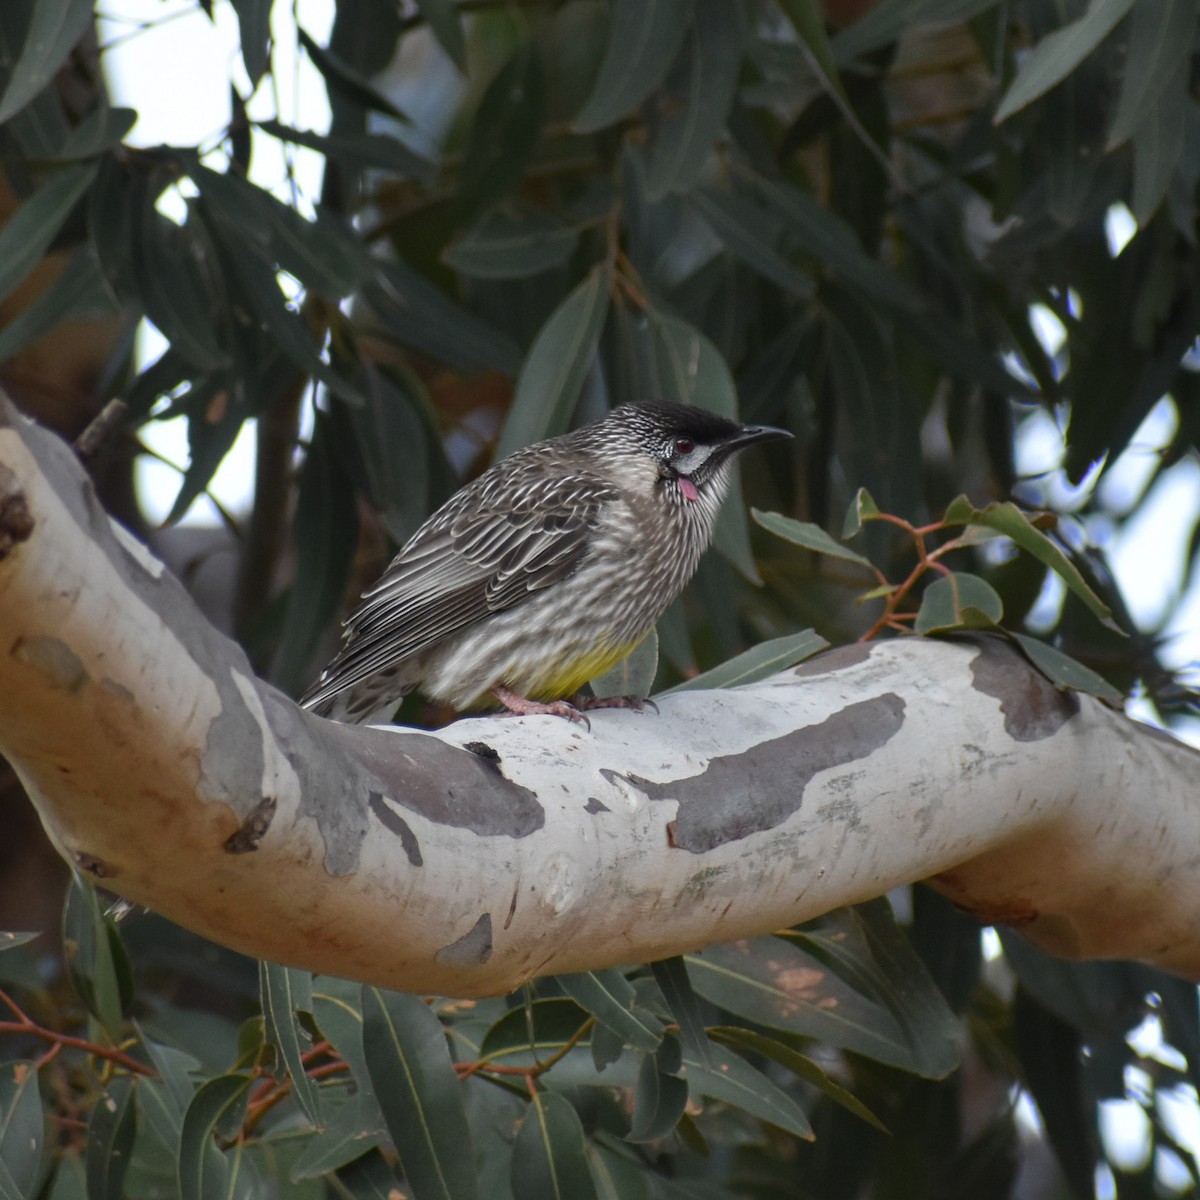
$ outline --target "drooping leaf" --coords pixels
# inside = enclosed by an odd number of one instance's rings
[[[751,515],[755,522],[768,531],[794,544],[827,556],[838,558],[869,568],[871,564],[869,560],[833,538],[821,527],[809,522],[801,522],[778,513],[766,512],[752,508]]]
[[[1111,705],[1123,707],[1124,695],[1096,672],[1043,641],[1020,633],[1013,633],[1014,637],[1030,661],[1057,686],[1091,694]]]
[[[31,1195],[41,1159],[44,1125],[36,1064],[23,1060],[11,1060],[0,1064],[0,1186],[7,1184],[15,1200]]]
[[[496,457],[502,457],[525,445],[565,431],[576,404],[608,310],[608,271],[598,264],[555,310],[534,341],[517,380],[515,395],[497,445]]]
[[[63,917],[63,940],[68,972],[75,988],[87,1009],[98,1019],[111,1036],[119,1029],[123,1014],[132,997],[132,972],[128,958],[115,927],[103,912],[92,883],[75,873],[68,891]]]
[[[653,1142],[664,1138],[676,1127],[686,1108],[689,1096],[688,1082],[683,1078],[683,1057],[678,1039],[671,1035],[657,1052],[643,1054],[639,1067],[637,1085],[634,1093],[630,1129],[626,1139],[631,1142]]]
[[[1082,16],[1043,38],[1024,61],[997,108],[994,120],[999,124],[1038,98],[1064,79],[1091,53],[1133,6],[1135,0],[1089,0],[1088,8]]]
[[[0,36],[0,125],[4,124],[47,86],[87,31],[93,15],[93,0],[7,0],[4,21],[7,32]]]
[[[298,38],[314,65],[328,83],[330,90],[342,98],[364,109],[381,112],[398,120],[407,121],[405,114],[364,76],[339,56],[315,42],[302,26],[297,26]]]
[[[832,1077],[818,1064],[786,1043],[751,1029],[729,1026],[711,1027],[708,1032],[712,1041],[771,1059],[819,1089],[832,1100],[883,1132],[887,1132],[886,1126],[866,1105]]]
[[[464,155],[458,198],[458,207],[461,221],[473,220],[509,191],[521,176],[538,138],[545,113],[546,95],[544,72],[538,50],[532,40],[520,45],[489,85],[477,111]]]
[[[312,149],[324,155],[331,161],[355,168],[379,169],[402,178],[410,177],[427,183],[432,181],[434,170],[432,163],[394,136],[380,132],[353,134],[321,134],[288,126],[275,119],[259,122],[259,128],[276,138]]]
[[[184,1116],[197,1089],[191,1074],[200,1067],[199,1062],[186,1052],[157,1042],[147,1036],[144,1030],[139,1030],[142,1043],[158,1077],[139,1079],[136,1094],[140,1124],[153,1130],[166,1148],[174,1153],[178,1150]]]
[[[1106,627],[1121,632],[1114,622],[1111,610],[1103,603],[1086,581],[1079,570],[1056,544],[1031,521],[1030,517],[1010,502],[992,503],[981,510],[975,509],[965,497],[958,497],[945,510],[942,520],[949,524],[980,525],[1006,535],[1018,546],[1057,574],[1074,594],[1078,596]]]
[[[746,34],[742,6],[730,5],[723,0],[695,0],[695,15],[684,46],[685,74],[681,84],[682,104],[669,108],[657,126],[648,155],[646,185],[648,198],[655,201],[670,193],[690,188],[695,182],[725,124],[736,87]]]
[[[561,224],[543,213],[531,212],[514,215],[499,211],[491,213],[446,248],[442,255],[443,261],[453,269],[469,277],[492,279],[517,279],[535,275],[566,262],[574,251],[579,239],[579,227]]]
[[[573,1107],[565,1098],[551,1091],[535,1091],[519,1128],[513,1150],[511,1179],[514,1196],[536,1200],[595,1200],[596,1192],[584,1150],[584,1134],[582,1125]]]
[[[130,1077],[120,1075],[113,1078],[105,1092],[93,1106],[87,1132],[86,1164],[88,1200],[121,1200],[125,1194],[124,1184],[130,1161],[136,1129],[135,1085]]]
[[[679,1025],[684,1053],[690,1060],[708,1065],[712,1062],[700,1005],[691,983],[685,959],[681,955],[651,962],[652,973],[661,990],[668,1009]]]
[[[17,209],[0,229],[0,299],[9,296],[42,258],[69,215],[95,178],[97,170],[95,163],[67,165],[54,171],[36,192]]]
[[[180,1137],[178,1175],[181,1200],[215,1200],[232,1194],[242,1168],[242,1145],[236,1141],[228,1153],[221,1149],[216,1139],[228,1143],[234,1140],[244,1121],[252,1082],[250,1076],[227,1074],[211,1078],[197,1090],[185,1114]]]
[[[373,1095],[356,1092],[353,1096],[339,1103],[323,1099],[324,1120],[320,1131],[306,1142],[302,1151],[292,1163],[289,1175],[292,1180],[314,1179],[339,1169],[359,1158],[383,1139],[379,1109]]]
[[[810,629],[799,633],[765,641],[712,669],[665,690],[658,695],[663,696],[685,690],[716,689],[750,683],[766,678],[828,648],[829,643]]]
[[[40,931],[27,932],[5,931],[0,931],[0,952],[16,948],[32,941],[41,935]]]
[[[480,1060],[505,1066],[530,1066],[563,1050],[569,1044],[587,1044],[579,1035],[589,1020],[589,1013],[573,999],[555,998],[534,1001],[527,1009],[514,1008],[494,1023],[483,1038],[479,1051]]]
[[[265,1040],[275,1049],[280,1067],[285,1069],[292,1082],[294,1093],[305,1113],[315,1126],[320,1124],[320,1105],[316,1086],[307,1074],[303,1055],[311,1046],[311,1039],[300,1029],[297,1018],[299,1012],[312,1013],[312,977],[309,972],[276,964],[264,960],[259,963],[260,992],[265,1028]]]
[[[270,19],[274,0],[231,0],[239,22],[241,53],[252,90],[256,88],[268,66],[271,34]]]
[[[986,629],[995,627],[1003,619],[1003,602],[994,588],[979,576],[964,572],[955,572],[949,575],[940,576],[925,589],[914,625],[915,633],[926,634],[957,629]]]
[[[608,43],[593,90],[572,124],[578,132],[593,132],[613,123],[641,104],[660,83],[677,55],[692,19],[694,0],[615,0],[611,11]]]
[[[416,997],[364,987],[362,998],[364,1048],[375,1091],[415,1200],[471,1200],[478,1195],[470,1130],[466,1119],[460,1085],[452,1067],[442,1026],[427,1004]]]
[[[685,1058],[688,1086],[692,1092],[729,1104],[805,1140],[813,1140],[813,1132],[805,1113],[797,1102],[759,1070],[725,1048],[715,1055],[715,1060],[709,1064],[695,1063]]]
[[[100,106],[79,123],[71,132],[57,153],[57,158],[64,161],[92,158],[106,153],[118,147],[136,122],[138,115],[134,109],[123,107]]]
[[[318,413],[313,434],[299,479],[295,524],[296,577],[289,598],[272,674],[276,684],[294,693],[306,683],[317,641],[339,611],[352,561],[358,526],[353,482],[335,445],[329,414]]]

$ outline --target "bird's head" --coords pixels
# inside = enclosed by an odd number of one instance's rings
[[[791,437],[789,431],[767,426],[745,425],[698,407],[679,405],[650,406],[626,405],[613,411],[606,420],[615,424],[637,449],[654,461],[659,485],[667,490],[668,497],[690,504],[707,501],[706,507],[720,502],[728,488],[728,467],[734,454],[753,443]]]

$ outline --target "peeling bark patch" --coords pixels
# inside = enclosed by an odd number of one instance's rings
[[[678,815],[667,827],[669,845],[698,854],[780,825],[800,808],[806,787],[817,773],[861,760],[889,741],[902,726],[905,708],[903,699],[892,692],[850,705],[819,723],[752,747],[742,753],[714,758],[702,774],[662,784],[631,776],[627,777],[652,800],[673,800],[679,804]]]
[[[590,814],[606,813],[612,811],[598,799],[593,797],[588,800],[585,806],[585,811]]]
[[[372,791],[369,795],[370,810],[387,830],[398,837],[411,865],[418,867],[423,866],[423,859],[416,836],[406,821],[389,806],[387,800],[378,792]]]
[[[501,761],[501,756],[496,749],[483,741],[472,741],[464,744],[464,749],[476,755],[485,761],[498,767]]]
[[[1007,734],[1018,742],[1037,741],[1050,737],[1079,712],[1080,704],[1076,693],[1060,690],[1039,672],[1013,647],[1000,638],[971,638],[980,651],[971,664],[973,684],[980,691],[999,700]]]
[[[393,802],[435,823],[468,830],[480,836],[526,837],[544,827],[545,811],[534,792],[504,777],[493,765],[476,754],[425,735],[392,732],[361,726],[329,725],[328,734],[381,783],[380,791]]]
[[[871,653],[871,643],[853,643],[823,652],[793,668],[793,674],[798,677],[820,676],[851,668],[867,660]]]
[[[34,523],[24,493],[18,490],[8,491],[13,482],[13,472],[7,468],[0,467],[0,561],[11,553],[15,546],[28,540],[33,533]]]
[[[277,800],[272,796],[264,796],[242,823],[238,830],[224,841],[223,849],[227,854],[242,854],[256,851],[267,832],[275,815]]]
[[[95,856],[84,852],[75,852],[72,856],[75,862],[80,868],[96,878],[103,879],[112,878],[118,874],[118,869],[114,866]]]
[[[48,635],[18,638],[11,651],[13,658],[37,668],[47,677],[53,687],[73,694],[81,690],[88,681],[89,677],[82,660],[61,639]]]
[[[455,941],[435,952],[435,960],[440,964],[459,967],[481,966],[489,960],[493,951],[492,923],[490,913],[484,913],[478,919],[470,931]]]

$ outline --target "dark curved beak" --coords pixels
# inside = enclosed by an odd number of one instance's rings
[[[794,435],[789,431],[781,428],[766,426],[744,425],[739,433],[730,439],[727,445],[730,449],[740,449],[752,443],[783,439],[791,439]]]

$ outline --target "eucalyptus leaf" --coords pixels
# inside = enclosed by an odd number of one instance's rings
[[[595,1200],[596,1192],[585,1153],[583,1127],[572,1105],[563,1097],[552,1092],[534,1090],[513,1147],[512,1178],[513,1194],[525,1200]]]
[[[9,27],[9,37],[0,38],[0,124],[5,123],[49,84],[71,52],[84,36],[93,17],[93,0],[6,0],[5,22]],[[18,45],[8,41],[18,30],[23,34]]]
[[[1041,640],[1014,632],[1014,637],[1030,661],[1057,686],[1091,694],[1111,705],[1122,708],[1124,703],[1124,695],[1096,672]]]
[[[754,521],[768,531],[794,544],[827,556],[842,559],[868,568],[872,565],[869,560],[833,538],[821,527],[809,522],[801,522],[778,513],[766,512],[751,508],[751,515]]]
[[[940,576],[926,588],[914,625],[915,633],[922,634],[961,629],[987,629],[995,627],[1003,619],[1003,603],[997,592],[982,578],[966,572],[957,572]]]
[[[737,686],[758,681],[788,668],[828,648],[829,643],[810,629],[801,632],[765,641],[712,669],[665,690],[657,695],[664,696],[687,690],[714,689]]]

